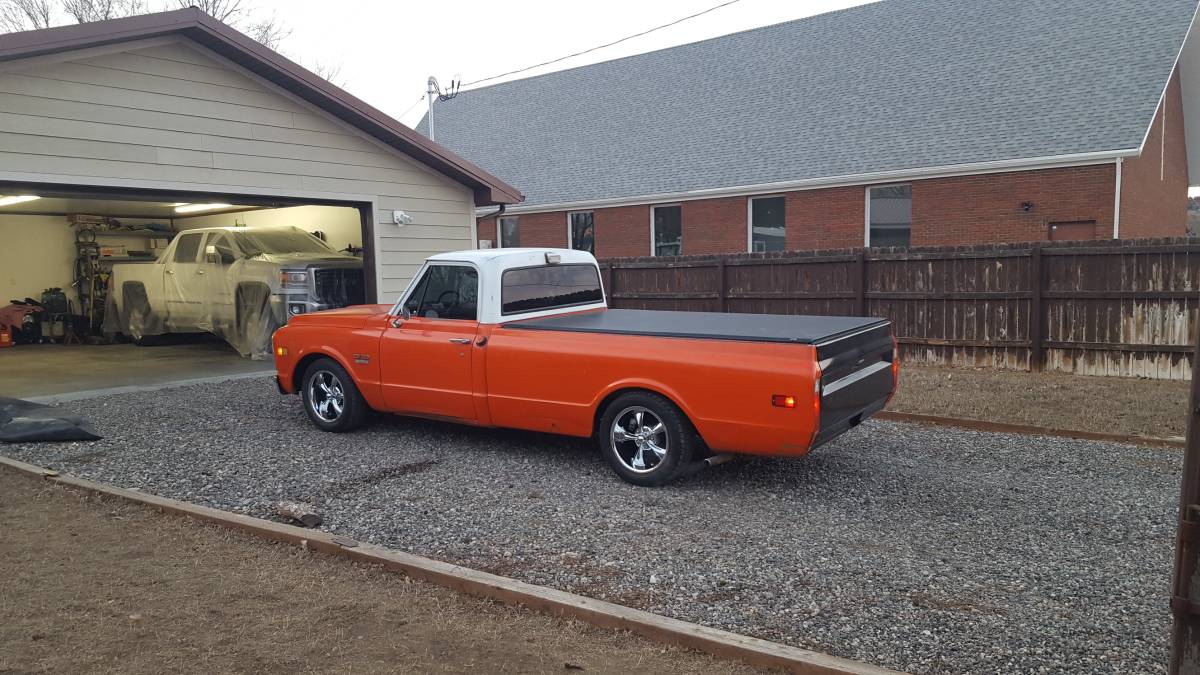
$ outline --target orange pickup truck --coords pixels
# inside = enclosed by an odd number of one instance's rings
[[[429,258],[396,305],[358,306],[296,316],[275,333],[273,346],[280,392],[300,395],[312,424],[325,431],[347,431],[361,425],[370,410],[447,420],[479,426],[515,428],[598,439],[603,455],[621,479],[651,487],[739,454],[799,456],[855,426],[885,406],[897,383],[898,361],[889,321],[875,318],[764,315],[607,309],[597,261],[586,252],[552,249],[499,249],[445,253]]]

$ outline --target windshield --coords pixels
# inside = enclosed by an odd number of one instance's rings
[[[278,230],[262,230],[250,232],[234,232],[239,247],[250,257],[266,254],[311,253],[329,254],[334,252],[318,239],[301,230],[294,228],[283,228]]]

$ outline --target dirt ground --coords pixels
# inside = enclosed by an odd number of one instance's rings
[[[896,411],[1048,427],[1058,429],[1130,434],[1154,437],[1182,437],[1186,432],[1188,398],[1191,384],[1186,382],[1125,378],[1084,376],[1055,373],[1032,373],[975,369],[902,366],[899,390],[887,409]]]
[[[44,484],[0,470],[0,571],[0,673],[327,672],[501,672],[742,673],[754,670],[684,650],[665,648],[628,634],[606,631],[476,599],[378,569],[253,539],[245,535]]]

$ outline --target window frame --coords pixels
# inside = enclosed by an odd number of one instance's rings
[[[784,250],[787,250],[786,240],[787,224],[787,213],[786,194],[751,195],[747,200],[747,252],[754,253],[753,244],[754,240],[753,231],[753,202],[757,200],[768,199],[783,199],[784,233]]]
[[[520,215],[507,215],[495,218],[496,234],[496,248],[520,248],[520,229]],[[502,222],[506,220],[517,220],[517,225],[518,241],[516,246],[505,246],[503,234],[503,227]]]
[[[566,211],[567,244],[567,248],[571,250],[578,250],[582,251],[582,249],[575,249],[574,242],[572,216],[576,214],[581,214],[586,213],[591,215],[593,234],[593,251],[584,251],[595,255],[595,210],[585,210]]]
[[[602,276],[597,265],[590,263],[567,263],[563,264],[552,264],[534,265],[519,267],[513,267],[505,269],[501,272],[498,293],[499,308],[501,317],[507,317],[525,314],[553,311],[567,308],[596,305],[605,302],[606,296]],[[596,274],[597,286],[600,293],[600,299],[516,311],[504,311],[504,278],[511,272],[531,269],[554,268],[564,268],[567,267],[588,267]]]
[[[911,207],[913,200],[911,189],[912,187],[912,182],[902,182],[898,183],[885,183],[865,186],[864,197],[865,201],[864,214],[864,246],[869,249],[872,245],[870,240],[871,220],[871,190],[877,188],[904,187],[906,186],[910,188],[910,216],[909,220],[910,236],[909,247],[913,246],[911,237],[912,227]]]
[[[428,261],[413,278],[404,292],[389,312],[390,316],[401,316],[404,307],[433,267],[441,266],[454,267],[467,267],[472,269],[476,272],[477,294],[476,310],[474,319],[456,319],[441,317],[434,319],[429,319],[422,317],[416,312],[412,312],[411,319],[458,321],[473,321],[477,323],[481,323],[483,297],[482,276],[478,266],[471,262],[459,261]],[[421,307],[418,303],[418,312]]]
[[[656,240],[655,213],[656,208],[667,208],[676,207],[680,209],[680,251],[675,255],[680,256],[684,255],[683,246],[683,223],[682,202],[667,202],[669,203],[651,204],[649,211],[650,235],[650,257],[669,257],[657,255]]]

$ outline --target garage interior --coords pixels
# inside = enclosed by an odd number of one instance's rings
[[[150,193],[119,189],[67,188],[57,186],[0,184],[0,241],[10,242],[0,253],[0,395],[23,397],[49,396],[65,392],[153,384],[218,375],[235,375],[270,371],[271,362],[244,358],[222,339],[206,334],[169,335],[153,346],[134,346],[104,323],[112,266],[119,264],[153,264],[177,234],[200,227],[296,227],[324,241],[331,249],[364,258],[368,298],[373,295],[370,248],[370,205],[205,193]],[[23,319],[29,307],[42,307]]]

